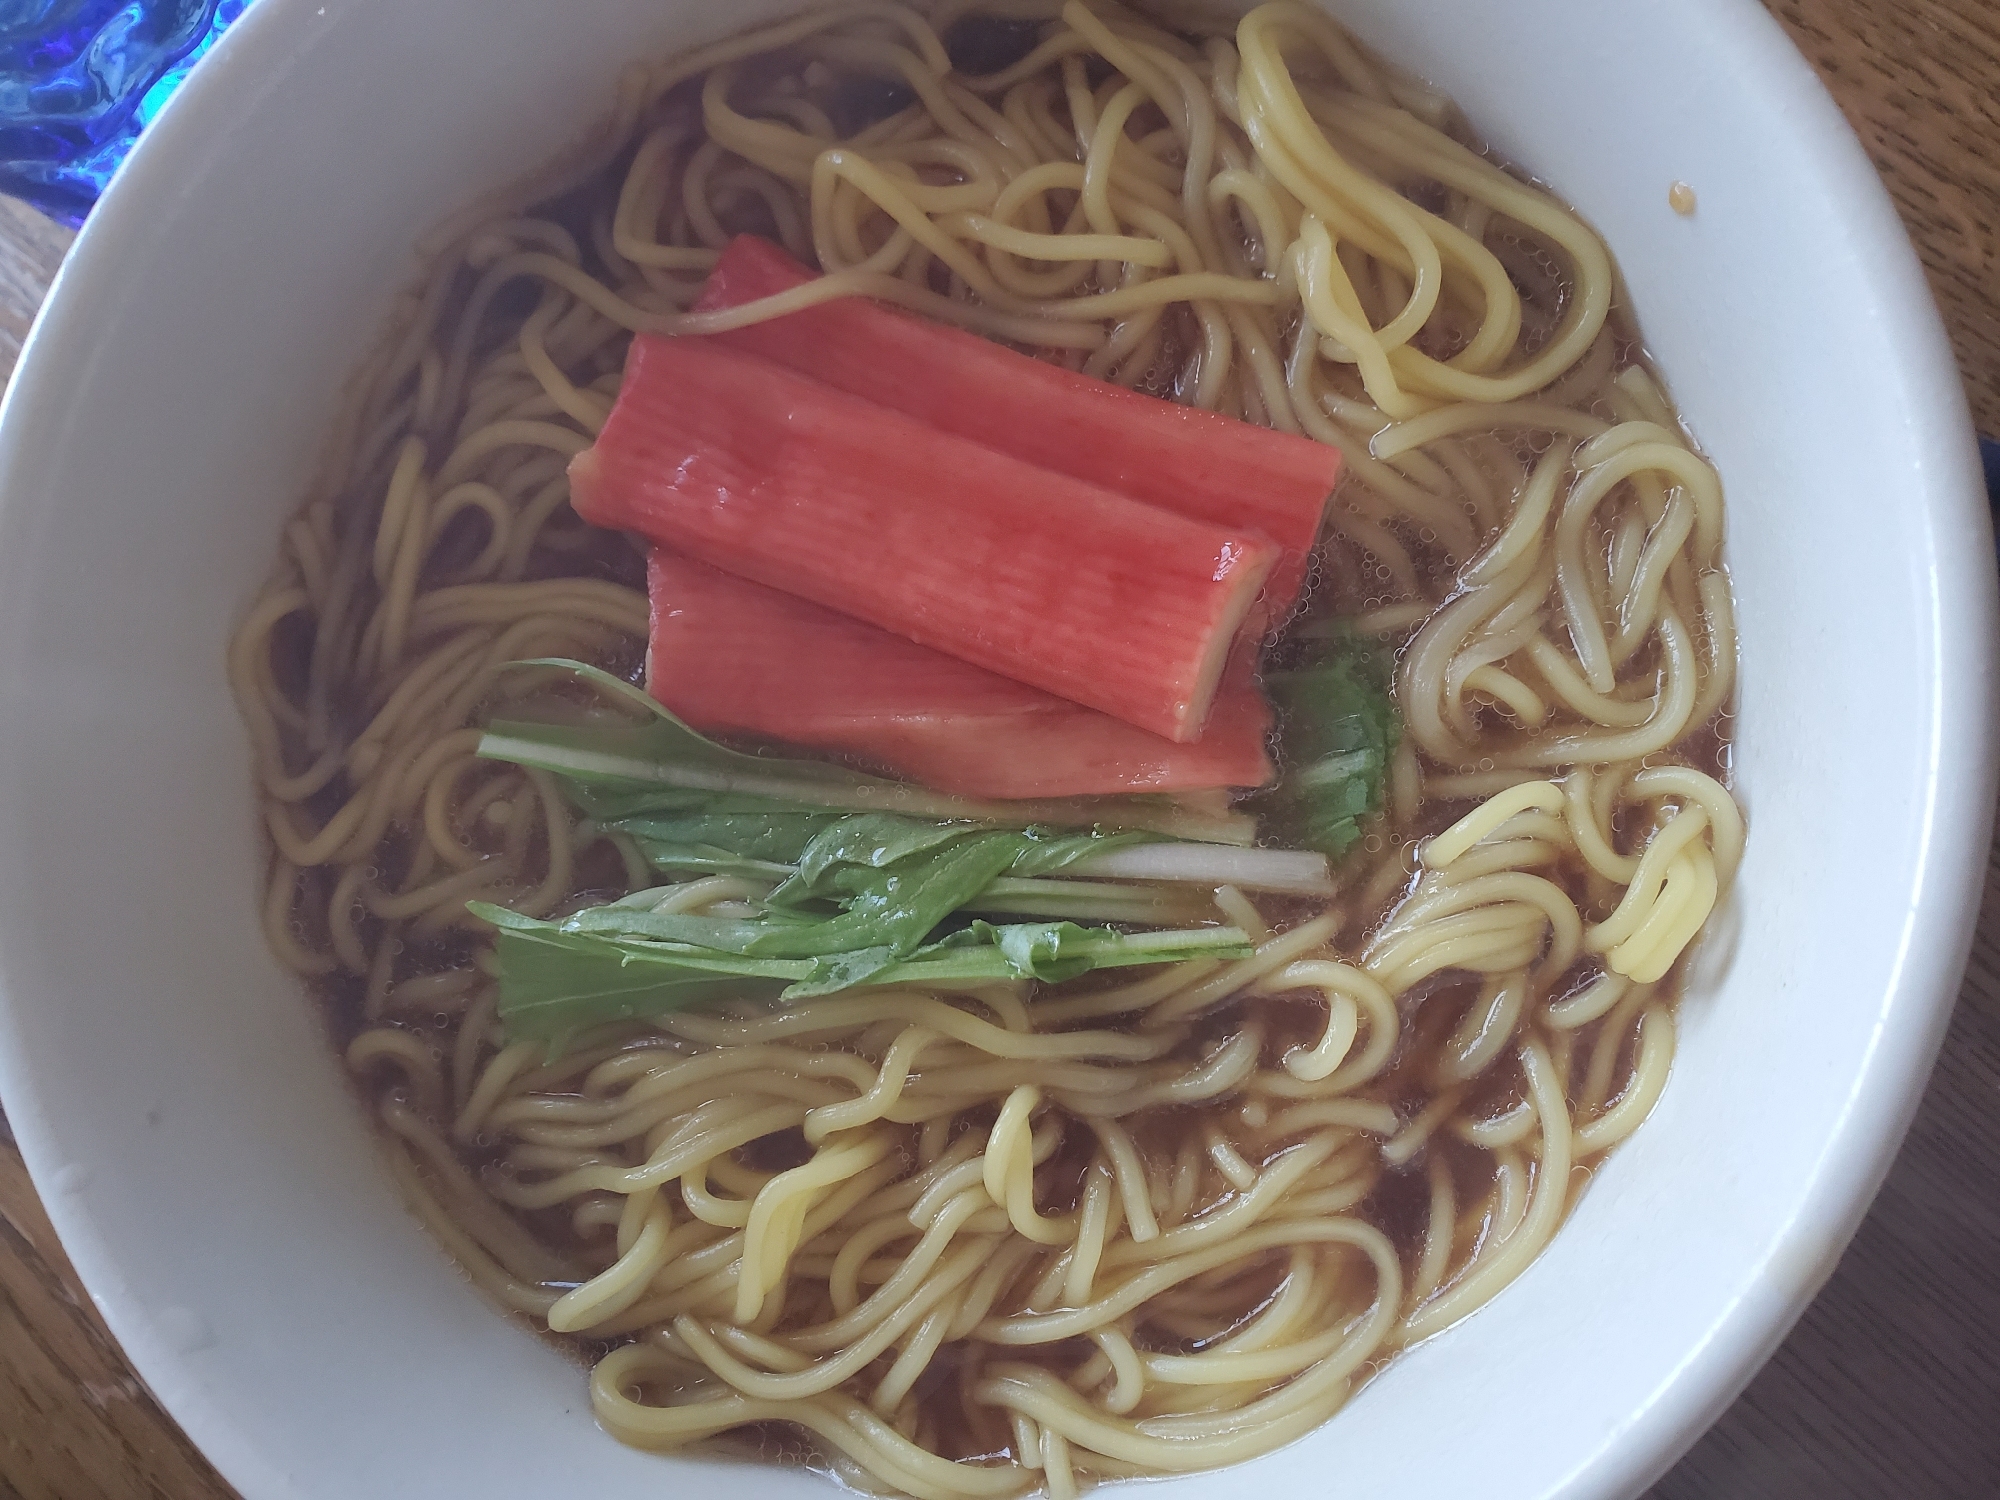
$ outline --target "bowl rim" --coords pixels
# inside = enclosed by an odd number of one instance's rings
[[[1850,253],[1871,268],[1890,313],[1894,384],[1913,395],[1900,417],[1935,464],[1912,476],[1910,495],[1931,513],[1944,540],[1927,560],[1937,715],[1924,729],[1926,775],[1919,800],[1922,854],[1891,982],[1879,1004],[1877,1039],[1848,1088],[1842,1119],[1796,1217],[1758,1256],[1844,1247],[1859,1227],[1910,1126],[1954,1006],[1979,914],[2000,757],[2000,615],[1989,514],[1964,388],[1924,272],[1885,188],[1837,105],[1775,19],[1753,0],[1683,0],[1695,23],[1776,89],[1815,161],[1848,190]],[[144,236],[148,220],[180,193],[172,165],[240,115],[241,101],[276,86],[265,59],[285,52],[323,10],[314,0],[264,0],[228,30],[144,134],[74,242],[33,324],[0,407],[0,508],[20,504],[12,479],[76,366],[100,344],[102,312],[91,288],[117,282],[123,246]],[[297,1494],[289,1475],[200,1383],[124,1286],[120,1252],[61,1188],[47,1102],[38,1090],[9,994],[0,986],[0,1089],[19,1148],[67,1255],[134,1368],[208,1461],[253,1500]],[[1663,1474],[1740,1393],[1816,1295],[1838,1260],[1828,1255],[1815,1276],[1768,1300],[1738,1302],[1714,1336],[1687,1356],[1691,1378],[1677,1380],[1631,1427],[1589,1459],[1562,1487],[1562,1495],[1635,1494]]]

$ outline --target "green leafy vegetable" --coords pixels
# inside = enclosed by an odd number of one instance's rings
[[[1070,877],[1017,879],[1003,876],[993,881],[962,909],[984,915],[1005,914],[1159,927],[1188,926],[1214,920],[1217,911],[1211,890],[1170,885],[1088,880]]]
[[[1201,812],[1156,795],[1008,803],[977,802],[945,795],[827,763],[751,755],[729,750],[694,731],[639,689],[585,663],[560,658],[513,663],[515,670],[534,670],[583,683],[611,701],[638,712],[641,720],[573,715],[570,722],[494,721],[481,740],[479,754],[549,771],[563,779],[566,791],[587,814],[606,822],[644,815],[761,813],[890,812],[921,819],[1115,828],[1215,843],[1248,845],[1255,834],[1254,820],[1239,814]]]
[[[645,717],[571,716],[564,722],[495,721],[479,743],[480,755],[551,771],[572,803],[602,827],[629,836],[654,868],[666,874],[732,874],[784,883],[769,898],[777,905],[796,904],[804,896],[864,896],[868,870],[887,870],[920,853],[963,870],[978,862],[960,846],[981,838],[999,875],[1022,880],[1058,874],[1316,894],[1330,890],[1323,858],[1309,851],[1242,848],[1255,824],[1238,814],[1199,816],[1150,798],[1081,799],[1062,803],[972,803],[818,762],[781,760],[737,753],[704,738],[631,685],[579,662],[543,661],[516,664],[577,681]],[[1177,839],[1170,830],[1192,818],[1205,832],[1197,839]],[[1014,853],[1004,864],[996,853],[1003,833]]]
[[[1344,628],[1311,643],[1311,656],[1297,668],[1266,674],[1265,685],[1279,716],[1283,773],[1279,784],[1257,801],[1290,840],[1338,860],[1360,837],[1363,822],[1381,811],[1389,763],[1402,728],[1392,692],[1393,665],[1385,650]]]
[[[630,898],[559,922],[543,921],[479,902],[470,909],[499,928],[496,950],[500,971],[499,1012],[510,1038],[558,1042],[582,1029],[614,1020],[653,1016],[718,999],[760,997],[793,1000],[838,992],[860,983],[969,984],[1023,978],[1059,981],[1096,969],[1245,956],[1254,950],[1241,929],[1222,927],[1129,934],[1059,922],[995,926],[981,921],[897,959],[882,960],[867,950],[815,958],[750,957],[697,944],[651,937],[645,911]],[[626,911],[626,931],[611,930],[614,906]]]
[[[984,892],[1014,869],[1037,874],[1009,881],[999,899],[1001,906],[1038,915],[1081,916],[1095,903],[1117,920],[1136,914],[1106,898],[1079,902],[1059,889],[1068,882],[1041,878],[1119,838],[1052,834],[1043,829],[997,830],[980,825],[925,823],[888,814],[859,814],[831,819],[800,848],[778,884],[740,916],[724,917],[657,910],[675,887],[652,889],[576,913],[561,925],[569,933],[670,943],[749,959],[822,960],[789,995],[850,987],[915,954],[953,913],[981,903]]]
[[[668,910],[671,884],[545,923],[479,904],[472,908],[500,928],[501,1011],[511,1034],[550,1038],[613,1016],[652,1014],[724,995],[764,993],[792,1000],[902,979],[963,983],[1010,977],[1064,978],[1093,968],[1247,949],[1235,928],[1193,927],[1215,914],[1215,885],[1314,893],[1330,889],[1322,855],[1173,839],[1128,813],[1160,814],[1162,804],[1132,797],[1057,807],[1068,827],[1039,818],[1052,805],[972,804],[824,764],[744,755],[708,741],[627,684],[575,662],[523,663],[562,674],[642,716],[589,715],[570,708],[562,722],[496,721],[481,740],[479,754],[548,770],[584,816],[628,840],[667,877],[729,874],[763,888],[706,914]],[[1175,928],[1136,934],[1073,925],[1070,919]],[[995,926],[973,918],[974,912],[1060,919]],[[1084,808],[1107,810],[1106,827],[1089,825]]]

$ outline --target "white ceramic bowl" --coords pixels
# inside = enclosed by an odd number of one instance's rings
[[[141,1375],[247,1498],[702,1494],[725,1470],[626,1451],[594,1428],[580,1370],[482,1303],[398,1203],[309,1005],[266,955],[254,919],[259,858],[243,738],[224,685],[223,645],[305,483],[342,385],[415,269],[411,244],[430,224],[574,138],[606,105],[620,64],[708,39],[774,13],[772,0],[260,0],[152,129],[75,245],[0,417],[0,1093],[65,1245]],[[1957,378],[1914,258],[1865,159],[1805,65],[1752,0],[1613,7],[1590,0],[1345,0],[1340,11],[1369,38],[1454,93],[1489,136],[1594,219],[1619,255],[1653,351],[1724,478],[1743,648],[1734,766],[1753,832],[1739,882],[1696,968],[1671,1085],[1649,1124],[1605,1166],[1549,1252],[1490,1308],[1396,1363],[1327,1428],[1255,1464],[1146,1491],[1201,1499],[1323,1491],[1513,1500],[1628,1496],[1659,1472],[1735,1394],[1827,1275],[1892,1156],[1939,1040],[1972,926],[1993,788],[1994,558]],[[728,1468],[744,1500],[827,1493],[810,1475]],[[1689,220],[1666,205],[1676,178],[1700,195]]]

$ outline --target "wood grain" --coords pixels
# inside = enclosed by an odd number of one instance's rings
[[[11,372],[34,317],[74,234],[17,200],[0,197],[0,371]]]
[[[2000,845],[1995,849],[1973,961],[1936,1077],[1882,1196],[1831,1281],[1774,1360],[1722,1420],[1652,1492],[1651,1500],[1973,1500],[2000,1495]],[[1945,317],[1980,429],[2000,435],[2000,2],[1973,0],[1766,0],[1852,120],[1908,224]],[[232,1494],[132,1376],[65,1260],[0,1119],[0,1495],[18,1500],[229,1500]],[[24,207],[0,198],[0,373],[10,368],[69,236]]]
[[[89,1303],[48,1223],[16,1151],[0,1146],[0,1435],[0,1491],[19,1500],[124,1500],[128,1497],[158,1497],[162,1500],[229,1500],[234,1493],[152,1401]]]
[[[1953,340],[1978,428],[1989,436],[2000,436],[2000,3],[1978,0],[1765,0],[1838,100],[1884,179],[1918,249]]]

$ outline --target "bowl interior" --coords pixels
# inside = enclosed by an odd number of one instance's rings
[[[615,1498],[727,1478],[746,1497],[825,1493],[808,1475],[645,1457],[596,1431],[579,1369],[484,1304],[399,1204],[309,1005],[265,953],[257,923],[260,854],[241,730],[223,680],[223,648],[312,469],[344,383],[413,275],[422,232],[567,143],[607,107],[618,67],[738,29],[789,5],[601,0],[512,8],[498,28],[478,0],[264,0],[223,43],[141,146],[77,245],[0,418],[0,1090],[67,1246],[141,1372],[248,1500],[369,1493],[540,1496],[560,1484]],[[1742,648],[1734,764],[1752,835],[1740,879],[1698,960],[1671,1084],[1652,1121],[1603,1168],[1549,1252],[1490,1308],[1394,1364],[1325,1429],[1253,1465],[1167,1485],[1176,1496],[1306,1492],[1334,1465],[1356,1492],[1604,1497],[1635,1491],[1721,1408],[1830,1270],[1915,1103],[1962,961],[1991,800],[1992,557],[1957,383],[1913,259],[1863,158],[1801,61],[1749,0],[1618,8],[1577,0],[1346,0],[1339,12],[1386,51],[1452,92],[1498,147],[1580,207],[1609,238],[1675,397],[1724,476]],[[1699,193],[1691,219],[1667,207],[1673,180]]]

